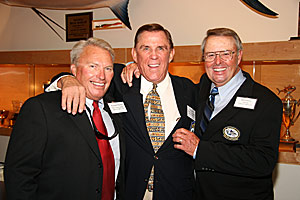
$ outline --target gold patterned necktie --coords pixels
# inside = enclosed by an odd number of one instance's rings
[[[157,86],[156,84],[153,84],[153,89],[147,94],[146,99],[144,105],[145,119],[146,125],[151,142],[155,153],[157,152],[160,147],[161,147],[165,140],[165,120],[160,98],[156,90]],[[148,190],[151,191],[153,190],[154,176],[154,167],[152,167],[152,170],[149,178],[148,185]]]

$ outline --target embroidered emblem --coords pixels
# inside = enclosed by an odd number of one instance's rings
[[[228,126],[224,128],[223,131],[223,137],[228,140],[233,141],[237,141],[239,139],[240,135],[240,131],[236,128],[231,126]]]

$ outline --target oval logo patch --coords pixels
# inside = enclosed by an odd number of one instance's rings
[[[228,126],[223,129],[223,134],[224,138],[226,138],[228,140],[233,141],[237,141],[239,139],[240,135],[240,131],[236,128],[231,126]]]

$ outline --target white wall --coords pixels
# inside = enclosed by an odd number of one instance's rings
[[[274,171],[274,177],[276,177],[274,180],[274,184],[275,200],[299,200],[300,198],[300,189],[299,185],[300,175],[300,165],[281,164],[277,164],[277,165]]]
[[[297,36],[298,18],[298,6],[299,0],[260,0],[265,5],[279,14],[279,18],[268,18],[260,15],[246,7],[240,0],[180,0],[130,0],[129,5],[129,17],[133,30],[126,29],[122,30],[110,30],[94,31],[94,36],[102,38],[110,42],[114,48],[123,47],[132,47],[134,34],[138,27],[145,23],[158,22],[165,26],[172,34],[176,46],[189,45],[197,45],[201,43],[207,29],[210,28],[223,26],[235,29],[239,34],[244,42],[279,41],[287,41],[292,36]],[[0,9],[0,51],[33,50],[69,49],[73,46],[73,42],[65,42],[58,38],[46,24],[29,8],[11,7],[1,4]],[[39,10],[63,26],[65,23],[65,14],[73,13],[86,12],[87,11],[67,11]],[[101,8],[93,10],[94,19],[98,19],[115,18],[109,8]],[[57,29],[58,32],[65,37],[64,31]]]
[[[8,144],[9,140],[9,136],[4,136],[0,135],[0,162],[4,162],[5,160],[6,151]]]

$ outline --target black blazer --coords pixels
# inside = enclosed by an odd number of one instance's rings
[[[192,120],[187,117],[187,105],[194,108],[195,85],[190,80],[183,78],[171,75],[171,79],[174,90],[176,101],[181,117],[167,139],[155,155],[146,127],[142,96],[140,93],[140,79],[133,79],[133,88],[130,88],[120,80],[121,67],[116,67],[112,86],[110,92],[113,92],[116,99],[124,102],[128,112],[123,115],[123,125],[126,138],[126,148],[124,176],[125,180],[125,188],[124,199],[133,200],[139,200],[143,199],[151,169],[153,165],[155,169],[154,200],[165,200],[170,199],[174,200],[191,199],[192,197],[194,182],[194,163],[193,158],[182,151],[174,149],[174,144],[172,140],[172,135],[176,129],[181,128],[189,129]]]
[[[279,98],[267,88],[253,81],[248,73],[242,72],[247,79],[238,90],[226,107],[211,120],[205,132],[199,135],[201,139],[198,148],[195,164],[197,187],[196,185],[197,199],[206,200],[233,200],[250,199],[248,200],[273,199],[273,195],[272,172],[277,161],[278,153],[278,146],[280,133],[282,114],[282,104]],[[200,128],[200,122],[205,102],[209,95],[211,82],[205,73],[200,80],[198,92],[198,106],[196,124],[196,132],[201,133]],[[254,110],[233,107],[237,97],[245,97],[257,99]],[[240,134],[237,140],[230,139],[226,139],[224,132],[225,127],[236,128]]]
[[[102,180],[102,163],[100,154],[94,133],[89,120],[85,112],[83,114],[71,115],[61,109],[61,91],[47,93],[31,98],[24,103],[12,132],[7,152],[4,171],[7,194],[8,199],[20,199],[53,200],[62,199],[77,200],[94,199],[100,200],[101,196]],[[112,115],[108,109],[108,111],[115,125],[122,123],[117,115]],[[122,132],[120,134],[120,141],[124,140]],[[121,142],[120,149],[125,148]],[[121,160],[123,156],[121,149]]]

